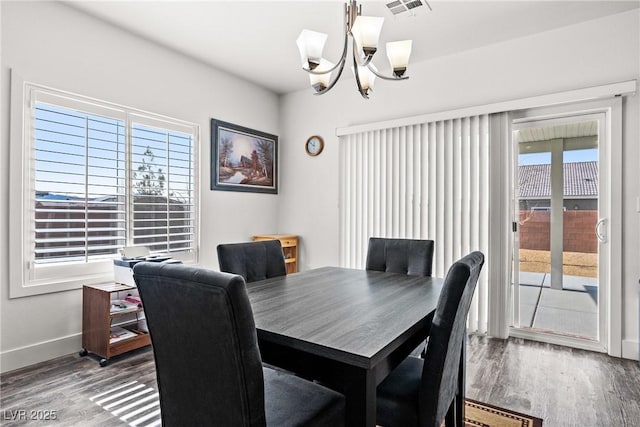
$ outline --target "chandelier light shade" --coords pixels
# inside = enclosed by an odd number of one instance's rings
[[[370,69],[368,66],[362,66],[358,65],[357,67],[352,66],[351,68],[356,80],[358,87],[359,92],[367,98],[369,94],[373,89],[376,77],[372,69],[376,69],[370,63],[371,67]]]
[[[395,77],[402,77],[407,68],[412,47],[412,40],[404,40],[406,41],[388,42],[386,45],[387,56],[391,65]]]
[[[341,75],[347,59],[350,38],[353,61],[352,69],[359,92],[364,98],[368,98],[373,88],[376,77],[387,80],[404,80],[408,78],[405,74],[407,68],[412,46],[411,40],[386,43],[387,54],[393,73],[390,77],[379,73],[371,61],[378,49],[379,39],[384,19],[380,17],[361,16],[361,9],[355,0],[351,0],[345,6],[345,31],[343,52],[337,63],[333,63],[323,58],[322,54],[328,35],[304,28],[296,41],[301,57],[303,70],[309,73],[311,85],[317,95],[323,94],[332,89]],[[332,72],[337,71],[332,79]]]
[[[301,55],[303,68],[314,69],[320,64],[325,43],[328,37],[326,34],[304,29],[301,33],[296,41]]]
[[[332,71],[325,71],[335,68],[335,64],[325,59],[321,59],[320,64],[316,66],[315,70],[323,74],[309,74],[310,83],[316,92],[320,92],[328,87],[330,83]]]
[[[371,56],[377,51],[378,43],[380,34],[384,20],[384,18],[361,16],[357,16],[351,32],[354,40],[358,49],[358,52],[363,60],[367,60]]]

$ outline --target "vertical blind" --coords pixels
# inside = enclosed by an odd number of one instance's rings
[[[340,137],[340,255],[341,265],[352,268],[364,268],[369,237],[432,239],[435,243],[433,271],[435,276],[444,277],[451,264],[474,249],[488,254],[489,207],[489,115],[474,116],[351,134]],[[469,315],[469,330],[486,332],[487,324],[488,290],[487,275],[485,268],[480,278]]]

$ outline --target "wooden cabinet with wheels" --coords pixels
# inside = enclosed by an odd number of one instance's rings
[[[83,328],[81,357],[91,353],[101,356],[100,365],[105,366],[111,357],[145,346],[150,345],[150,339],[145,321],[140,319],[144,309],[133,303],[124,304],[120,307],[113,304],[115,294],[115,301],[120,301],[137,288],[132,286],[112,283],[107,284],[89,285],[83,285]]]
[[[288,274],[294,273],[298,272],[298,235],[280,234],[265,234],[261,235],[253,235],[253,241],[274,240],[280,240],[283,250]]]

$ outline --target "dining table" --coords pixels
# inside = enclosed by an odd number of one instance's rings
[[[424,341],[427,336],[444,281],[440,278],[407,275],[403,274],[336,267],[324,267],[248,283],[247,289],[255,321],[259,346],[263,362],[292,372],[305,378],[319,382],[344,394],[346,401],[346,425],[350,427],[372,427],[376,425],[376,388],[392,370]]]

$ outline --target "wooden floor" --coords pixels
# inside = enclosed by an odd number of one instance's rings
[[[473,336],[469,339],[467,355],[467,397],[480,401],[543,418],[545,427],[608,427],[640,426],[640,368],[637,362],[612,358],[602,354],[516,339],[504,341]],[[95,397],[119,385],[134,382],[157,391],[152,352],[147,348],[114,358],[109,366],[100,369],[96,358],[72,355],[4,374],[0,378],[0,424],[8,426],[20,425],[95,426],[123,426],[127,423],[97,404]],[[150,425],[140,422],[139,426]]]
[[[467,349],[467,397],[498,406],[542,418],[544,427],[640,427],[640,369],[638,362],[610,357],[604,354],[512,338],[506,341],[481,337],[471,337]]]

